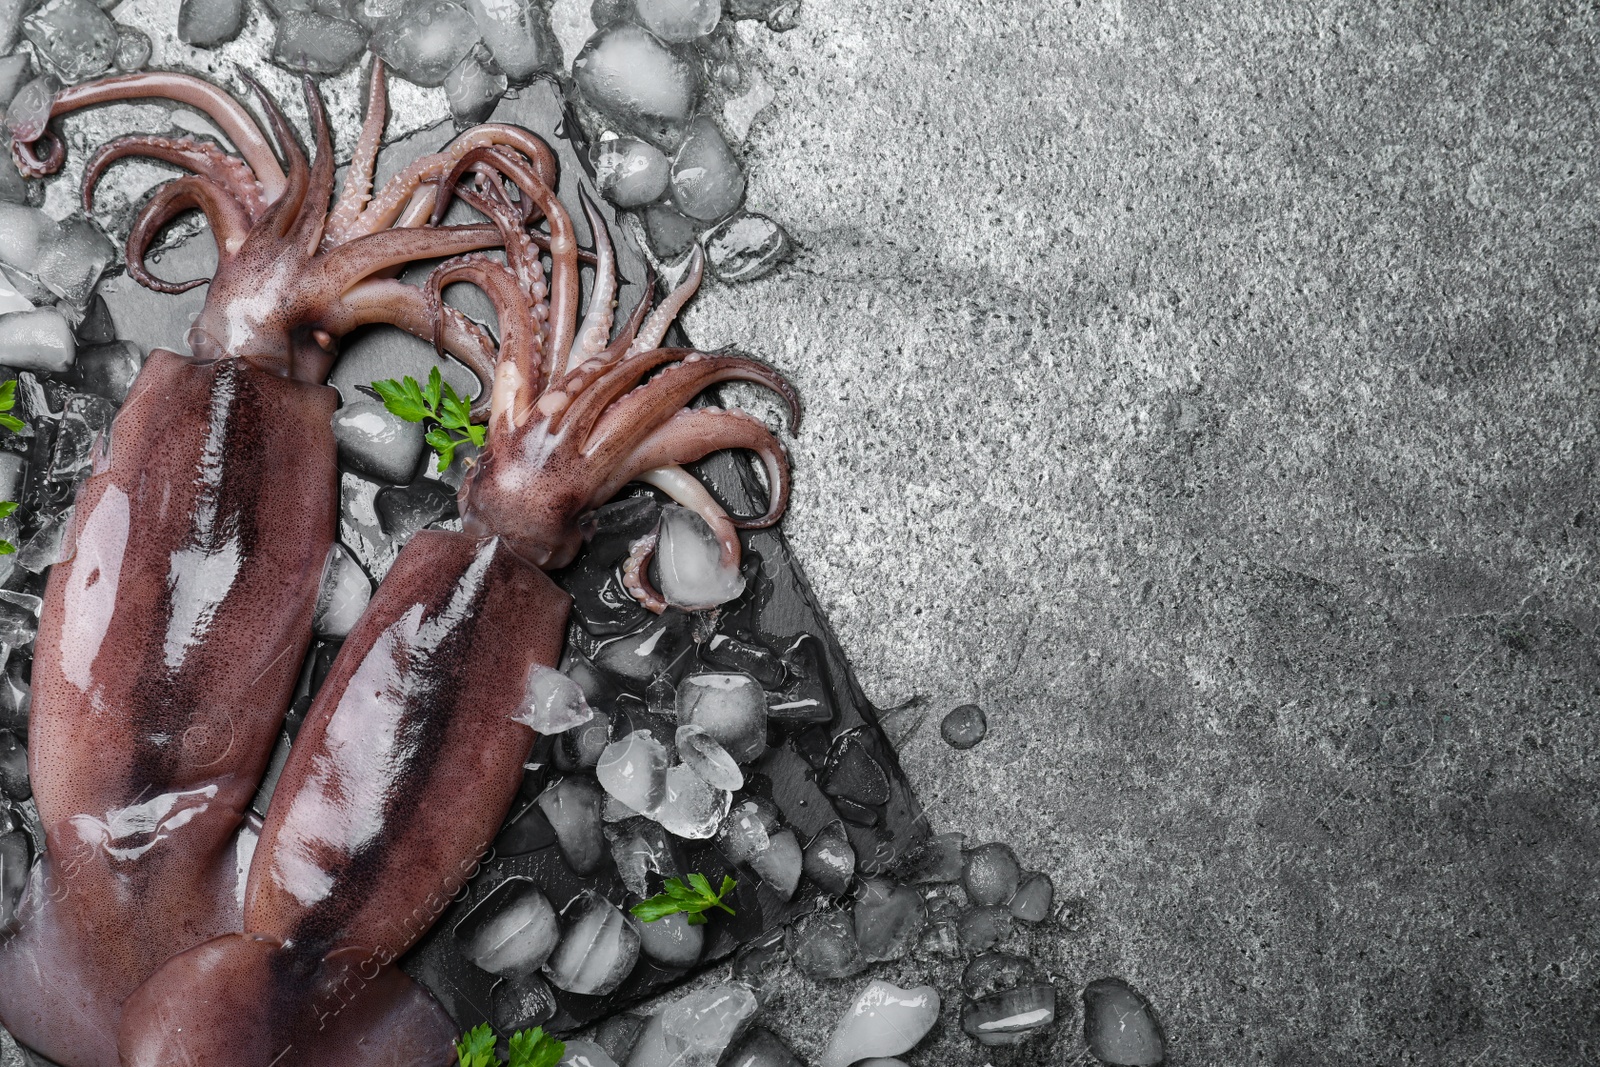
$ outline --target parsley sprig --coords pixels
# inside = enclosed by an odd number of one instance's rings
[[[556,1067],[565,1052],[565,1043],[545,1033],[541,1027],[516,1032],[508,1040],[510,1061],[501,1061],[496,1050],[496,1036],[489,1024],[484,1023],[463,1034],[456,1044],[459,1067],[498,1067],[505,1062],[510,1067]]]
[[[0,425],[13,432],[21,432],[25,427],[24,422],[12,414],[4,414],[13,410],[16,403],[17,379],[12,379],[0,385]]]
[[[631,914],[645,922],[652,922],[679,912],[686,913],[689,925],[702,925],[709,921],[704,913],[715,906],[731,915],[737,914],[724,900],[737,884],[734,878],[724,875],[720,891],[714,891],[705,874],[690,873],[685,882],[676,878],[665,879],[662,893],[644,900],[630,909]]]
[[[401,380],[387,379],[371,383],[373,389],[391,413],[408,422],[431,421],[436,424],[425,436],[425,442],[439,455],[438,470],[442,472],[452,463],[456,447],[468,443],[482,448],[486,437],[486,427],[470,422],[470,403],[457,394],[449,384],[443,382],[438,368],[432,368],[425,386],[421,385],[411,376],[404,376]]]
[[[0,503],[0,519],[4,519],[14,513],[18,506],[17,502],[5,501]],[[16,546],[8,540],[0,538],[0,555],[14,554],[17,550]]]

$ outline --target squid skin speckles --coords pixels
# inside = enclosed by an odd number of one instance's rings
[[[110,101],[158,97],[201,109],[237,150],[193,138],[125,137],[106,146],[87,165],[84,202],[107,167],[130,155],[159,159],[188,172],[159,187],[135,219],[128,240],[128,270],[140,282],[163,293],[211,286],[188,341],[192,354],[153,351],[115,422],[109,454],[79,491],[72,536],[77,550],[50,574],[35,653],[29,751],[34,794],[48,844],[14,927],[0,940],[0,1021],[22,1041],[65,1067],[114,1067],[124,1000],[171,954],[242,926],[241,854],[254,840],[243,813],[260,782],[307,648],[320,580],[335,536],[338,500],[331,418],[339,398],[324,382],[340,337],[366,322],[391,322],[432,341],[489,379],[494,357],[485,334],[455,312],[435,312],[423,291],[388,276],[408,262],[499,246],[502,233],[493,225],[440,226],[430,223],[433,185],[473,151],[496,145],[551,182],[556,166],[547,145],[517,127],[486,125],[468,130],[442,152],[419,159],[374,195],[372,176],[385,113],[383,72],[375,64],[366,117],[346,184],[335,201],[333,142],[315,89],[305,84],[316,148],[309,161],[274,102],[259,90],[266,127],[226,91],[187,74],[141,73],[73,86],[56,95],[51,116]],[[176,284],[156,278],[144,267],[144,253],[168,221],[193,208],[205,213],[219,247],[215,276]],[[65,149],[47,123],[13,132],[13,152],[23,172],[39,176],[60,167]]]

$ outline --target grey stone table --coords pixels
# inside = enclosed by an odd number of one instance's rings
[[[1595,12],[1478,3],[1389,15],[1354,5],[808,1],[801,26],[768,46],[779,105],[759,119],[748,146],[753,204],[776,208],[804,252],[762,282],[706,293],[686,324],[698,344],[740,343],[792,372],[808,403],[787,530],[869,693],[885,705],[920,693],[936,712],[975,699],[989,710],[989,739],[957,753],[926,727],[904,749],[906,766],[938,828],[1009,840],[1090,915],[1061,952],[1078,980],[1121,973],[1158,1003],[1177,1064],[1572,1064],[1600,1057],[1597,885],[1596,494],[1596,156],[1600,53]],[[775,1012],[833,1019],[854,987],[788,986]],[[916,1063],[985,1063],[948,1020]],[[1067,1062],[1081,1044],[1063,1041],[1038,1062]]]

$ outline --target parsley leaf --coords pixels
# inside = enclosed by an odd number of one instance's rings
[[[518,1031],[509,1040],[509,1067],[556,1067],[565,1052],[565,1043],[543,1032],[542,1027],[536,1027],[531,1030]]]
[[[724,876],[720,891],[714,891],[705,875],[691,872],[687,877],[687,883],[676,878],[665,879],[662,893],[634,905],[629,912],[644,922],[652,922],[679,912],[687,913],[689,925],[701,925],[708,921],[704,913],[715,906],[731,915],[737,914],[723,900],[737,883],[731,876]]]
[[[0,503],[0,519],[6,518],[13,514],[18,506],[18,502],[4,501]],[[14,554],[17,550],[16,546],[8,540],[0,538],[0,555],[7,555]]]
[[[508,1040],[510,1058],[508,1062],[500,1059],[496,1049],[496,1036],[489,1024],[484,1023],[463,1034],[456,1044],[459,1067],[500,1067],[505,1064],[509,1067],[556,1067],[565,1052],[565,1043],[544,1032],[541,1027],[516,1032]]]
[[[445,382],[437,367],[431,370],[426,385],[421,385],[411,376],[372,382],[372,387],[389,411],[407,422],[431,421],[437,425],[425,435],[425,442],[439,455],[438,470],[443,472],[453,462],[455,449],[462,444],[469,443],[481,448],[486,441],[486,428],[471,422],[470,403]]]
[[[11,411],[15,407],[17,382],[15,378],[0,385],[0,413]],[[21,432],[25,426],[22,420],[10,414],[0,414],[0,425],[13,432]]]
[[[459,1067],[498,1067],[500,1061],[495,1050],[496,1040],[495,1035],[489,1024],[484,1023],[466,1032],[456,1044]]]

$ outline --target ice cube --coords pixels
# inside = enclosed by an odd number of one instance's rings
[[[23,20],[22,31],[38,52],[56,71],[65,82],[72,83],[91,78],[107,70],[115,53],[117,38],[115,26],[110,17],[90,0],[48,0]]]
[[[72,394],[67,401],[59,423],[46,481],[52,485],[52,495],[64,500],[70,499],[70,489],[89,475],[97,441],[108,432],[116,411],[110,402],[100,397],[87,394]]]
[[[663,598],[671,605],[686,610],[697,610],[715,607],[739,596],[744,590],[744,578],[735,563],[723,561],[718,540],[702,518],[688,509],[673,505],[663,508],[654,565],[659,569],[659,589]]]
[[[74,513],[73,507],[69,506],[49,517],[19,548],[14,558],[17,565],[34,574],[41,574],[49,567],[70,557],[72,547],[67,540]]]
[[[697,67],[689,50],[664,43],[648,31],[629,22],[618,22],[594,34],[573,62],[573,78],[587,102],[626,129],[666,150],[676,148],[687,129],[700,91]]]
[[[465,0],[465,5],[475,20],[478,31],[500,69],[511,82],[523,84],[542,71],[559,72],[563,66],[560,45],[551,27],[546,5],[528,0]]]
[[[202,48],[212,48],[231,40],[238,35],[245,22],[247,11],[244,0],[183,0],[179,7],[178,32],[179,39],[186,44]]]
[[[853,922],[847,914],[836,910],[823,910],[806,915],[787,929],[785,936],[785,945],[791,959],[802,972],[814,978],[842,978],[858,973],[868,965],[860,953]]]
[[[729,17],[736,20],[759,20],[765,22],[770,30],[781,33],[794,28],[797,24],[802,0],[727,0],[726,9]]]
[[[317,604],[313,627],[318,637],[341,638],[347,636],[366,609],[372,594],[372,582],[351,553],[343,545],[335,543],[330,551]]]
[[[114,404],[121,404],[142,365],[143,357],[137,345],[128,341],[113,341],[106,344],[95,344],[78,348],[73,364],[73,382],[80,390],[102,397]],[[83,340],[79,328],[79,342]]]
[[[713,31],[720,20],[722,12],[721,0],[635,0],[636,17],[642,25],[664,41],[676,44],[686,44],[705,36]]]
[[[455,934],[467,958],[481,969],[496,975],[529,974],[538,970],[553,951],[560,937],[559,925],[555,912],[545,896],[531,880],[513,876],[501,883],[456,926]]]
[[[598,142],[590,153],[596,172],[596,184],[601,194],[619,207],[630,208],[638,207],[656,200],[666,191],[670,167],[667,157],[648,142],[629,136],[616,136]]]
[[[1165,1043],[1162,1028],[1148,999],[1130,984],[1118,978],[1110,977],[1091,982],[1084,990],[1084,1037],[1090,1053],[1103,1063],[1125,1067],[1154,1067],[1165,1062]]]
[[[787,900],[793,898],[803,871],[803,854],[794,831],[788,827],[769,834],[767,847],[750,858],[749,865],[782,899]]]
[[[0,730],[0,792],[14,801],[23,802],[32,796],[26,749],[10,730]]]
[[[445,78],[444,87],[448,106],[459,128],[465,128],[487,119],[509,86],[506,76],[494,66],[487,49],[480,44],[467,53]]]
[[[605,748],[609,744],[612,719],[610,714],[602,711],[596,712],[591,709],[589,721],[576,726],[562,734],[556,748],[556,764],[562,770],[593,769],[597,764]]]
[[[8,315],[12,313],[30,311],[34,309],[33,303],[20,293],[5,275],[0,275],[0,316]]]
[[[0,929],[5,928],[15,917],[26,886],[30,864],[30,845],[28,835],[23,830],[13,830],[0,835]]]
[[[1000,905],[1009,902],[1019,887],[1021,870],[1014,853],[1006,844],[996,842],[982,845],[966,853],[963,874],[963,883],[973,903],[981,906]]]
[[[1013,1045],[1040,1034],[1054,1026],[1056,1019],[1056,991],[1048,982],[1040,982],[1003,991],[964,1004],[961,1013],[961,1026],[964,1032],[986,1046]]]
[[[952,832],[934,836],[917,849],[908,853],[895,865],[893,873],[898,879],[913,884],[946,883],[960,881],[966,864],[963,852],[965,838],[962,833]]]
[[[425,448],[423,424],[407,422],[389,412],[381,402],[363,396],[344,404],[334,415],[333,432],[338,445],[340,462],[356,473],[375,481],[401,485],[409,483],[416,472]]]
[[[595,1030],[594,1041],[618,1063],[625,1062],[648,1021],[648,1017],[631,1012],[619,1012],[602,1020]]]
[[[126,73],[138,71],[146,66],[150,60],[153,49],[152,41],[148,35],[139,29],[119,23],[117,27],[117,43],[113,58],[113,65],[118,71]]]
[[[49,121],[58,85],[52,77],[42,74],[25,84],[19,89],[7,108],[5,124],[21,138],[35,138],[42,134]],[[5,226],[0,226],[0,236],[15,222],[8,219]]]
[[[417,532],[438,521],[456,516],[456,494],[434,479],[420,479],[407,486],[385,486],[376,493],[373,504],[379,523],[385,534],[397,543],[403,543]]]
[[[846,892],[855,872],[856,856],[842,821],[834,820],[820,830],[805,847],[803,855],[803,873],[830,895],[841,896]]]
[[[699,959],[703,951],[705,934],[705,925],[690,925],[686,913],[677,913],[649,922],[637,922],[641,941],[641,949],[645,956],[671,967],[685,968],[692,967]]]
[[[765,689],[781,689],[788,678],[788,668],[778,655],[748,635],[734,636],[718,632],[702,647],[701,654],[707,664],[731,671],[749,674]]]
[[[0,201],[17,204],[25,204],[29,198],[29,186],[27,181],[18,170],[14,159],[8,154],[0,154]],[[5,288],[13,288],[7,283]]]
[[[758,758],[766,749],[767,721],[766,695],[757,682],[748,675],[735,673],[702,673],[686,676],[677,688],[678,722],[699,727],[716,740],[740,764]]]
[[[0,57],[0,109],[7,107],[30,77],[31,69],[29,56],[25,51],[17,54]],[[0,22],[4,22],[4,12],[7,8],[5,3],[0,2]],[[8,50],[0,47],[0,53]]]
[[[884,805],[890,799],[890,786],[887,772],[870,751],[860,729],[841,734],[830,749],[824,771],[824,791],[831,797],[845,797],[864,805]]]
[[[512,717],[516,721],[521,722],[542,735],[562,733],[590,721],[594,716],[578,684],[561,672],[536,663],[530,670],[525,689],[524,710]]]
[[[538,974],[519,974],[510,977],[498,983],[493,990],[492,1017],[495,1029],[506,1034],[546,1023],[556,1014],[557,1004],[547,982]]]
[[[626,1067],[676,1067],[676,1055],[666,1046],[662,1015],[658,1013],[648,1017],[644,1026],[635,1042],[626,1062]]]
[[[683,257],[697,244],[699,227],[665,203],[651,203],[640,209],[638,213],[651,252],[661,260],[671,262]]]
[[[902,989],[882,980],[873,980],[855,999],[835,1029],[821,1060],[821,1067],[845,1067],[871,1057],[894,1056],[910,1050],[930,1031],[938,1018],[941,998],[931,985]]]
[[[675,741],[681,760],[708,784],[718,789],[733,791],[743,788],[744,776],[738,765],[715,738],[700,726],[683,724],[676,730]]]
[[[941,735],[948,745],[959,750],[971,749],[984,739],[987,731],[986,717],[982,709],[976,704],[965,704],[954,709],[945,716],[941,724]]]
[[[595,666],[620,686],[635,692],[641,691],[651,680],[670,670],[690,650],[691,634],[687,616],[679,612],[668,611],[634,632],[603,642],[595,652],[593,660]]]
[[[718,222],[739,208],[745,197],[746,180],[738,160],[714,121],[704,114],[694,119],[673,161],[670,179],[672,203],[687,218],[706,224]]]
[[[604,995],[615,991],[633,970],[639,955],[640,937],[627,916],[603,898],[589,892],[581,896],[570,907],[569,924],[556,951],[543,968],[553,985],[569,992],[586,995]]]
[[[962,988],[969,996],[980,999],[1036,981],[1040,977],[1038,968],[1030,958],[999,952],[988,952],[974,958],[964,969],[961,980]]]
[[[103,297],[97,293],[90,300],[86,306],[83,317],[74,329],[80,346],[95,346],[112,343],[117,340],[116,328],[108,305]]]
[[[537,798],[536,803],[549,821],[555,833],[563,855],[575,873],[582,875],[592,872],[603,859],[606,849],[601,817],[602,791],[592,780],[585,776],[570,776],[549,787]]]
[[[75,342],[70,325],[61,313],[52,307],[16,312],[0,316],[0,365],[43,373],[59,373],[71,367],[75,356]]]
[[[647,814],[655,810],[665,794],[668,769],[668,757],[664,746],[647,731],[635,731],[606,746],[596,767],[596,776],[607,793],[634,812]]]
[[[989,950],[1009,937],[1013,928],[1013,918],[1005,906],[981,906],[972,908],[961,915],[957,922],[957,931],[963,948],[968,952],[975,953]]]
[[[656,808],[647,814],[670,832],[682,838],[693,840],[708,839],[714,836],[728,812],[731,801],[730,793],[712,786],[687,766],[680,764],[670,767],[666,772],[664,793]]]
[[[1041,871],[1024,875],[1018,890],[1009,901],[1009,907],[1014,917],[1027,923],[1039,923],[1049,917],[1054,897],[1054,886],[1049,876]]]
[[[48,246],[41,250],[34,274],[50,291],[72,306],[81,309],[89,302],[99,278],[115,257],[115,247],[104,233],[91,221],[78,217],[72,217],[60,223],[50,237]]]
[[[749,281],[764,276],[792,254],[792,244],[786,232],[775,221],[764,215],[748,212],[738,212],[729,217],[706,235],[706,256],[712,271],[722,280],[735,283]]]
[[[729,813],[718,833],[719,848],[730,863],[737,865],[748,865],[754,857],[768,847],[771,833],[777,830],[776,820],[763,811],[754,801],[746,800]]]
[[[433,87],[442,85],[448,75],[478,40],[479,32],[472,16],[460,6],[447,0],[421,0],[421,2],[404,4],[399,14],[378,26],[371,39],[371,48],[399,76],[418,85]]]
[[[597,1043],[581,1039],[569,1039],[565,1041],[565,1049],[556,1067],[618,1067],[616,1061]]]
[[[355,23],[312,11],[288,11],[279,19],[274,39],[272,57],[274,63],[292,71],[317,75],[329,75],[341,72],[366,50],[368,38],[367,30]]]
[[[862,896],[855,903],[854,910],[857,938],[863,957],[872,962],[901,958],[907,954],[920,936],[926,924],[927,916],[923,899],[916,890],[882,879],[869,879],[864,882]]]
[[[675,1056],[678,1067],[716,1067],[728,1046],[744,1032],[758,1009],[756,998],[748,988],[735,984],[718,984],[692,993],[664,1009],[661,1014],[663,1034],[666,1046]]]
[[[523,855],[549,846],[557,842],[555,833],[541,809],[535,804],[530,804],[503,827],[492,845],[496,856],[510,856]]]
[[[756,1025],[750,1029],[725,1062],[724,1067],[804,1067],[803,1062],[771,1031]]]
[[[6,591],[0,591],[0,643],[15,649],[31,646],[37,635],[38,621],[37,612],[28,610],[26,606],[14,603]]]

